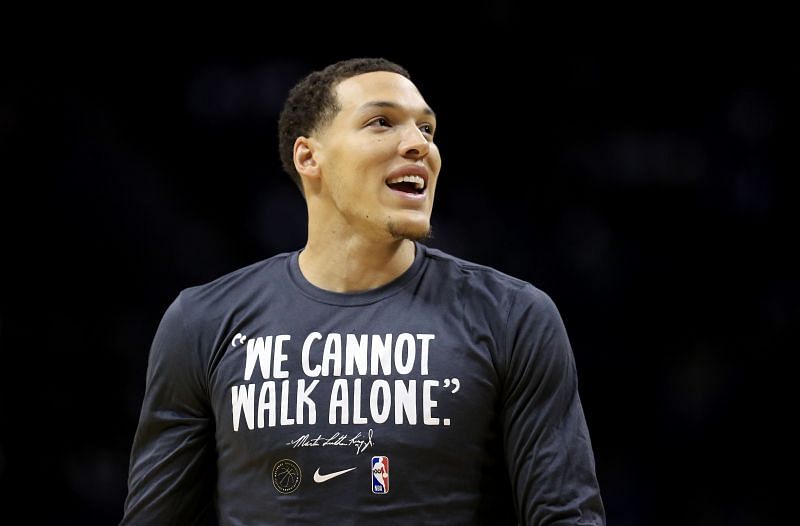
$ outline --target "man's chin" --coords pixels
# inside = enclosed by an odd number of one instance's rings
[[[396,223],[390,221],[387,225],[387,230],[394,239],[399,240],[407,239],[413,241],[422,241],[431,237],[432,235],[432,229],[429,223],[427,224],[410,224]]]

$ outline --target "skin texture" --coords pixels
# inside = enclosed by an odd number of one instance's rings
[[[414,258],[414,240],[426,237],[430,230],[430,219],[441,161],[439,151],[433,140],[436,123],[434,115],[413,83],[400,74],[379,71],[354,76],[342,81],[335,88],[340,110],[330,122],[307,137],[298,137],[294,146],[294,164],[302,180],[308,211],[308,240],[299,260],[301,271],[311,283],[321,288],[337,292],[356,292],[378,287],[396,278],[409,268]],[[416,196],[388,188],[386,181],[391,176],[414,170],[427,179],[425,191]]]

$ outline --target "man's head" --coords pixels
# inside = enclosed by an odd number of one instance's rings
[[[337,233],[345,230],[365,235],[371,238],[420,239],[428,235],[436,180],[441,166],[439,151],[432,140],[437,120],[405,69],[385,59],[353,59],[334,64],[301,80],[290,92],[279,122],[281,159],[285,170],[293,177],[306,196],[312,225],[324,225]]]
[[[301,136],[310,137],[314,131],[328,123],[340,109],[336,98],[335,87],[343,80],[360,74],[378,71],[389,71],[402,75],[410,80],[410,75],[404,68],[383,58],[355,58],[334,63],[319,71],[313,72],[302,79],[292,88],[284,104],[279,120],[279,147],[280,157],[283,168],[302,191],[302,184],[300,176],[294,166],[294,145],[296,138]]]

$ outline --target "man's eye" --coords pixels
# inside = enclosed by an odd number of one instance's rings
[[[387,127],[391,125],[390,124],[389,122],[386,118],[382,117],[378,117],[369,122],[368,125],[369,126]]]
[[[419,127],[422,132],[429,135],[433,135],[434,133],[434,129],[432,125],[428,124],[424,124]]]

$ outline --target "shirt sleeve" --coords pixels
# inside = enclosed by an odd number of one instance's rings
[[[150,351],[146,379],[145,394],[131,452],[128,480],[128,491],[121,525],[178,525],[213,524],[215,519],[212,505],[215,485],[215,457],[213,421],[206,391],[205,370],[199,351],[187,345],[180,295],[166,311],[155,334]]]
[[[506,334],[507,363],[502,398],[502,420],[506,460],[520,523],[526,525],[603,525],[606,519],[595,472],[593,451],[578,391],[577,375],[572,351],[561,316],[550,297],[532,286],[526,285],[518,291],[509,311]]]

